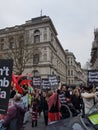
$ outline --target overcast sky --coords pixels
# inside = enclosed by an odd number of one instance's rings
[[[90,59],[91,48],[92,46],[92,42],[94,39],[94,29],[97,28],[98,28],[98,0],[0,0],[0,28],[10,27],[13,26],[22,24],[26,23],[24,22],[31,19],[31,18],[38,17],[40,16],[41,8],[42,10],[42,14],[45,15],[49,16],[52,20],[56,29],[58,34],[58,38],[64,49],[68,49],[69,51],[73,52],[76,58],[76,60],[82,64],[83,67],[84,65],[88,59]]]

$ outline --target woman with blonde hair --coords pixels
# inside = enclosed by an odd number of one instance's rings
[[[79,114],[81,112],[83,104],[83,101],[78,88],[75,88],[73,92],[73,94],[71,98],[71,101],[77,113],[75,114]]]

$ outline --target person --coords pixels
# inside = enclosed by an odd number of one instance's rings
[[[42,106],[43,110],[44,120],[46,127],[48,124],[48,104],[46,100],[46,98],[47,92],[43,91],[42,96]]]
[[[71,101],[76,111],[75,115],[76,113],[76,115],[80,113],[82,108],[83,102],[81,95],[80,97],[79,89],[77,88],[75,88],[73,92],[73,94],[71,98]]]
[[[23,93],[22,95],[25,96],[28,92],[28,85],[26,84],[22,85],[20,85],[22,89]]]
[[[48,124],[49,124],[55,121],[60,120],[60,116],[61,116],[60,112],[60,108],[61,106],[59,98],[57,93],[52,91],[51,89],[48,93],[47,97],[48,107]]]
[[[31,108],[32,110],[31,109],[32,117],[32,127],[37,127],[37,121],[38,111],[38,107],[36,99],[35,98],[32,102]]]
[[[25,111],[25,108],[21,99],[21,95],[20,94],[16,94],[13,99],[14,101],[14,105],[11,107],[9,109],[5,119],[4,120],[2,124],[3,126],[7,128],[7,130],[14,130],[12,129],[17,130],[24,130],[23,123]]]
[[[64,119],[68,117],[69,115],[70,114],[66,112],[66,106],[69,101],[70,103],[70,94],[68,90],[67,91],[67,86],[64,84],[60,85],[62,86],[57,90],[57,94],[58,93],[61,105],[60,111],[62,116],[61,118]]]
[[[84,115],[88,113],[90,109],[90,107],[91,109],[94,104],[95,93],[93,91],[93,87],[91,86],[87,86],[89,87],[84,87],[84,91],[85,92],[81,93],[82,99],[83,97],[84,107]]]
[[[16,94],[15,88],[11,86],[10,94],[10,98],[13,98]]]

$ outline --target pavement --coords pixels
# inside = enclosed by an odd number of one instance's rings
[[[32,117],[30,113],[28,117],[28,122],[23,126],[25,127],[24,130],[45,130],[45,123],[44,122],[43,111],[40,116],[39,118],[38,116],[38,126],[36,127],[32,127]]]

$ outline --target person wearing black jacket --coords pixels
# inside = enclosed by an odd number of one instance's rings
[[[68,90],[67,91],[67,87],[66,84],[62,84],[61,88],[57,90],[57,94],[58,93],[61,105],[61,110],[60,110],[62,115],[62,119],[67,118],[69,115],[67,111],[66,113],[66,107],[65,107],[69,101],[70,99],[70,94]],[[68,115],[67,116],[67,114],[68,114]]]
[[[48,104],[46,100],[46,92],[43,91],[42,98],[42,102],[43,110],[44,120],[46,127],[48,124]]]
[[[75,114],[79,114],[81,112],[83,104],[83,100],[80,94],[78,89],[76,87],[73,92],[73,94],[71,98],[71,101],[77,113]]]

